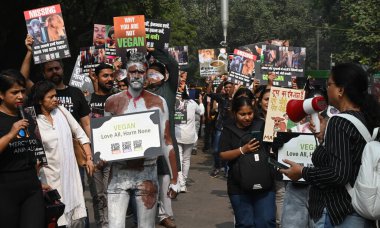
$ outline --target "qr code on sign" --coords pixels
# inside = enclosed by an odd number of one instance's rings
[[[134,142],[133,140],[134,150],[134,151],[138,151],[142,150],[142,140],[135,140]]]
[[[119,154],[121,152],[120,149],[120,144],[118,143],[113,143],[112,142],[111,147],[112,154]]]
[[[129,142],[122,142],[122,146],[123,152],[124,153],[132,152],[131,141],[127,141]]]

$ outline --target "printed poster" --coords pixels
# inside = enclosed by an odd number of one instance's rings
[[[171,56],[177,61],[179,66],[187,65],[188,63],[188,46],[177,46],[175,47],[169,47],[168,51]]]
[[[92,142],[92,150],[95,162],[100,160],[111,161],[134,159],[146,157],[154,157],[162,155],[159,110],[153,110],[149,111],[114,116],[110,116],[98,118],[91,118]]]
[[[106,59],[106,63],[112,64],[115,60],[116,56],[116,40],[115,35],[114,26],[110,25],[106,25],[106,42],[105,49]]]
[[[266,117],[263,141],[269,142],[273,142],[273,140],[276,136],[277,132],[286,132],[289,127],[295,127],[293,123],[288,117],[286,113],[286,107],[289,100],[304,100],[305,95],[305,91],[303,90],[290,89],[286,88],[275,87],[271,86],[268,109]]]
[[[228,59],[227,53],[225,48],[220,48],[218,49],[204,49],[198,50],[198,54],[200,67],[200,76],[203,77],[207,77],[213,75],[220,75],[225,74],[227,73]]]
[[[233,58],[231,61],[230,65],[229,80],[235,83],[247,86],[251,85],[252,83],[255,71],[255,67],[254,62],[255,62],[257,57],[251,53],[247,52],[237,49],[235,49],[234,52]]]
[[[159,20],[150,19],[146,19],[145,23],[146,35],[147,47],[167,50],[169,48],[170,28],[170,22]]]
[[[289,166],[289,165],[283,162],[283,159],[287,159],[295,162],[305,167],[313,167],[313,164],[311,160],[312,155],[319,143],[315,136],[311,132],[310,134],[300,133],[294,133],[280,132],[277,134],[281,135],[281,139],[285,139],[286,143],[284,143],[283,147],[278,150],[278,162],[283,164]],[[283,180],[291,180],[287,176],[283,175]],[[302,179],[298,180],[302,182],[305,181],[302,177]]]
[[[33,57],[35,64],[38,64],[54,60],[66,58],[71,56],[67,39],[64,22],[61,11],[61,8],[59,4],[50,6],[24,11],[24,15],[28,32],[33,37],[34,41],[32,46],[33,52]]]
[[[146,53],[146,40],[145,23],[145,19],[144,15],[135,15],[133,16],[128,16],[114,17],[114,29],[116,41],[116,55],[121,57],[123,62],[126,62],[127,51],[134,52],[139,52]]]
[[[104,45],[102,46],[96,46],[84,47],[80,48],[80,66],[82,70],[81,74],[82,73],[88,76],[90,70],[91,68],[93,72],[97,66],[102,62],[106,62],[105,50]]]
[[[306,52],[306,47],[281,47],[273,45],[261,45],[262,53],[260,60],[257,64],[257,69],[255,73],[255,77],[260,81],[260,84],[267,84],[268,78],[272,78],[274,86],[288,87],[292,87],[292,79],[304,77],[305,66]]]
[[[29,142],[30,148],[29,146],[28,150],[34,152],[35,154],[36,159],[41,162],[41,165],[44,166],[48,165],[48,162],[46,156],[45,151],[43,147],[41,136],[38,126],[37,121],[37,116],[35,110],[33,106],[29,106],[31,107],[24,107],[24,112],[28,114],[32,117],[32,121],[34,121],[34,126],[36,126],[35,129],[29,129],[28,127],[28,130],[33,130],[36,137],[36,139],[30,139]],[[28,137],[28,134],[25,134],[25,136]],[[24,129],[20,130],[21,131]]]
[[[94,91],[93,83],[88,75],[83,73],[82,72],[80,65],[81,61],[81,57],[80,54],[77,58],[71,77],[69,83],[70,86],[76,87],[78,88],[86,94],[92,94]]]
[[[175,109],[174,120],[175,124],[186,124],[187,122],[187,110],[188,100],[183,100],[177,97],[176,98]]]

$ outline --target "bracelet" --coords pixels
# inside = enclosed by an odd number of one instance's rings
[[[246,154],[242,151],[242,147],[239,147],[240,152],[243,156],[244,155]]]

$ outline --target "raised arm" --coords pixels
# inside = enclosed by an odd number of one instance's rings
[[[25,77],[26,81],[26,88],[28,92],[30,89],[34,84],[29,78],[30,76],[30,71],[32,56],[32,45],[34,41],[32,36],[28,34],[25,40],[25,45],[27,49],[27,51],[20,70],[21,74]]]
[[[175,60],[175,59],[170,56],[167,52],[161,49],[150,49],[151,51],[152,56],[160,62],[164,64],[169,73],[169,76],[168,81],[170,84],[171,88],[175,91],[177,90],[178,84],[179,71],[178,70],[178,64]]]

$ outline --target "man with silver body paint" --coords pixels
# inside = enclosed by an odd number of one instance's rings
[[[107,191],[108,201],[109,227],[116,228],[125,228],[125,218],[130,196],[134,196],[136,201],[136,208],[139,228],[154,228],[157,205],[158,188],[157,171],[157,157],[152,157],[148,158],[138,159],[117,162],[113,162],[111,168],[111,173]],[[169,114],[167,104],[163,98],[143,89],[146,77],[147,65],[145,57],[142,53],[133,53],[129,58],[127,64],[127,75],[129,87],[127,91],[123,91],[108,98],[105,104],[105,116],[116,115],[152,110],[159,110],[160,119],[162,147],[165,158],[168,164],[174,163],[176,158],[172,144],[172,140],[169,129]],[[177,182],[177,172],[175,164],[170,170],[172,178]],[[177,191],[177,185],[171,185],[167,194],[172,194],[173,191]]]

